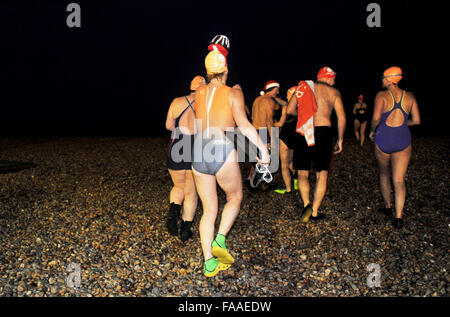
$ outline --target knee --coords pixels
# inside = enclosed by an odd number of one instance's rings
[[[184,196],[187,198],[195,198],[197,197],[197,193],[195,189],[195,188],[186,189],[185,187],[184,192]]]
[[[233,202],[231,203],[239,204],[240,205],[243,199],[243,194],[242,190],[240,191],[236,191],[231,193],[227,193],[227,201],[228,203]]]
[[[301,180],[308,180],[309,176],[309,173],[308,172],[300,171],[298,173],[298,179]]]
[[[326,173],[317,173],[316,177],[318,182],[323,183],[321,184],[325,183],[326,184],[328,178],[328,174]]]
[[[399,187],[403,187],[405,184],[404,178],[402,177],[394,177],[392,181],[393,181],[394,187],[399,188]]]
[[[185,196],[184,189],[184,188],[178,185],[174,185],[172,189],[172,191],[173,193],[183,197]]]
[[[290,165],[287,159],[281,159],[281,168],[284,169],[289,169],[289,165]]]

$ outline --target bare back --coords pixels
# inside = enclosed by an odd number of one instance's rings
[[[252,113],[252,119],[253,125],[256,129],[265,128],[271,128],[273,125],[273,110],[275,103],[269,96],[264,95],[256,98],[253,104]]]
[[[388,90],[378,93],[377,97],[376,102],[381,104],[382,113],[386,113],[392,110],[394,103],[399,103],[401,100],[401,105],[405,113],[410,114],[416,101],[414,96],[411,92],[404,91],[404,95],[402,90],[398,88],[394,88],[389,91]],[[393,127],[399,127],[404,123],[405,117],[400,109],[395,109],[389,116],[386,121],[386,125]]]
[[[179,121],[179,128],[183,134],[195,134],[194,122],[195,116],[193,109],[189,105],[188,100],[187,102],[186,97],[193,106],[193,102],[195,101],[194,96],[190,95],[190,96],[175,98],[172,103],[169,110],[168,120],[170,119],[174,121],[185,111]]]
[[[332,87],[316,82],[314,87],[318,110],[314,117],[315,122],[315,126],[326,126],[331,127],[331,115],[334,108],[337,102],[337,99],[341,99],[341,96],[338,90]]]

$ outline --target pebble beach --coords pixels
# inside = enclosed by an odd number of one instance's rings
[[[377,209],[383,206],[378,184],[378,169],[370,140],[362,148],[352,139],[345,139],[343,153],[335,157],[322,210],[328,216],[323,222],[300,224],[301,203],[299,194],[279,195],[272,190],[253,194],[244,185],[244,198],[239,215],[227,239],[227,246],[236,260],[230,269],[210,279],[202,275],[203,261],[198,230],[202,210],[199,204],[193,227],[193,237],[185,243],[166,232],[165,221],[172,183],[165,165],[167,138],[67,138],[6,139],[0,146],[0,159],[35,163],[32,168],[0,175],[0,297],[173,297],[353,297],[358,296],[379,297],[392,296],[447,297],[449,293],[450,248],[449,139],[413,138],[413,153],[406,180],[407,196],[404,215],[405,227],[399,231]],[[370,264],[380,267],[379,287],[369,287]],[[80,281],[74,286],[67,282],[74,267],[79,267]],[[279,171],[274,177],[274,188],[283,187]],[[219,208],[225,204],[225,194],[219,190]],[[241,164],[243,175],[247,175],[250,164]]]

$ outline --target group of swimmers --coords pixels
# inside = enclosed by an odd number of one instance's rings
[[[165,127],[173,133],[168,149],[167,164],[174,185],[170,193],[170,205],[166,220],[166,226],[171,235],[179,235],[182,241],[187,241],[192,235],[191,228],[199,197],[204,208],[199,227],[204,263],[204,276],[211,277],[228,268],[235,262],[226,245],[226,237],[239,213],[243,195],[242,187],[243,183],[236,150],[233,141],[226,137],[226,132],[238,128],[258,150],[257,163],[266,168],[271,162],[270,143],[279,141],[270,137],[273,126],[282,129],[279,135],[281,170],[286,189],[277,191],[282,194],[292,193],[298,189],[304,206],[299,220],[304,223],[312,220],[317,221],[326,217],[319,210],[326,193],[328,174],[333,156],[342,152],[346,120],[343,102],[339,91],[334,87],[336,74],[330,67],[320,69],[316,81],[306,81],[288,90],[287,102],[278,97],[280,86],[276,81],[267,82],[261,96],[255,99],[252,109],[252,124],[248,118],[248,112],[240,85],[229,87],[226,83],[228,74],[227,59],[230,43],[226,36],[218,35],[211,41],[205,61],[207,79],[197,75],[191,82],[190,95],[174,99],[169,108]],[[401,68],[392,67],[384,72],[382,80],[385,90],[377,94],[369,139],[375,140],[375,153],[380,169],[380,186],[385,205],[380,211],[391,218],[393,213],[390,195],[390,180],[392,164],[392,176],[395,192],[395,215],[394,226],[400,229],[403,225],[402,214],[405,198],[405,175],[411,154],[411,136],[408,126],[420,124],[420,116],[417,103],[412,93],[401,90],[398,85],[403,75]],[[226,199],[217,233],[215,227],[218,210],[217,183],[225,193]],[[363,145],[367,118],[358,115],[354,120],[359,122],[357,137]],[[338,136],[334,145],[330,118],[334,110],[337,116]],[[316,183],[311,201],[310,194],[309,172],[316,171]],[[353,114],[368,112],[361,96]],[[310,98],[307,110],[303,109],[302,98]],[[194,146],[180,147],[178,143],[187,141]],[[280,112],[279,120],[273,121],[274,110]],[[299,179],[292,185],[292,179],[296,171]],[[301,118],[305,118],[305,113],[310,113],[310,117],[300,124]],[[174,152],[184,159],[174,159]]]

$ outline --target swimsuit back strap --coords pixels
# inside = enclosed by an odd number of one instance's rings
[[[194,107],[193,109],[192,104],[187,97],[186,95],[185,98],[188,103],[188,105],[176,119],[176,127],[180,126],[179,125],[179,122],[186,111],[190,108],[195,112]]]
[[[207,136],[209,137],[210,118],[210,113],[212,105],[212,101],[214,97],[216,90],[217,87],[214,87],[211,94],[209,100],[207,96],[209,94],[206,94],[207,118]]]

